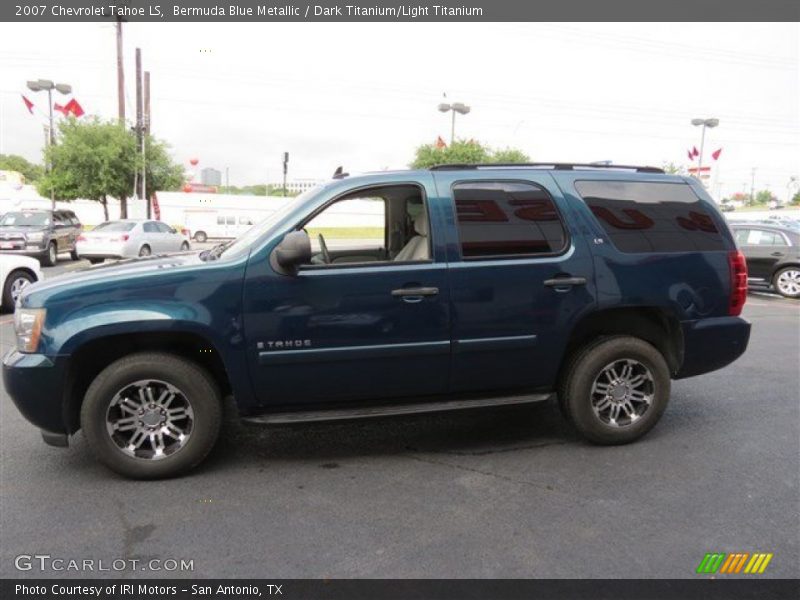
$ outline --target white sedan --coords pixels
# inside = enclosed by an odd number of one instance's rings
[[[0,289],[3,293],[0,297],[0,307],[4,311],[12,311],[19,295],[24,288],[33,283],[42,279],[40,262],[33,258],[16,254],[0,254]]]
[[[93,265],[109,258],[115,259],[148,256],[152,254],[160,254],[183,251],[188,251],[190,247],[189,238],[161,221],[124,219],[115,221],[108,221],[99,225],[92,230],[83,232],[78,239],[76,246],[79,257],[88,259]]]

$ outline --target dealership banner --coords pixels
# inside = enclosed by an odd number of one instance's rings
[[[659,0],[526,0],[435,0],[431,2],[391,2],[384,0],[354,0],[302,2],[257,0],[32,0],[3,0],[0,4],[0,20],[45,22],[96,21],[119,19],[128,21],[175,22],[219,21],[242,22],[361,22],[393,21],[404,22],[424,21],[439,22],[546,21],[686,21],[770,22],[800,20],[800,3],[796,0],[681,0],[670,2]]]
[[[487,580],[483,579],[397,580],[240,580],[142,580],[123,579],[111,580],[64,580],[41,579],[37,580],[1,580],[0,596],[6,600],[32,598],[39,600],[73,600],[91,598],[103,600],[153,600],[167,598],[178,600],[234,598],[238,600],[277,598],[292,600],[410,600],[416,599],[447,600],[489,599],[496,600],[626,600],[699,599],[708,600],[797,598],[798,580],[762,579],[626,580]]]

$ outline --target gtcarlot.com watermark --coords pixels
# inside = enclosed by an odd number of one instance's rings
[[[15,568],[20,571],[63,572],[114,572],[137,571],[168,572],[189,572],[194,571],[194,559],[156,559],[142,560],[131,558],[103,559],[85,558],[78,559],[74,558],[57,557],[47,554],[22,554],[15,557],[14,562]]]

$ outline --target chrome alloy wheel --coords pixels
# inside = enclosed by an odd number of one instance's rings
[[[591,390],[591,403],[595,416],[605,424],[614,427],[627,427],[641,418],[653,403],[655,390],[653,377],[649,369],[641,363],[632,359],[621,359],[606,365],[596,377]]]
[[[24,288],[28,286],[31,282],[28,278],[24,277],[17,277],[11,282],[10,289],[11,298],[15,304],[17,300]]]
[[[113,442],[122,452],[137,459],[158,460],[168,457],[186,445],[194,429],[194,415],[190,402],[182,391],[165,381],[149,379],[133,382],[117,392],[111,402],[106,413],[106,429]]]
[[[782,294],[790,296],[796,296],[800,291],[800,270],[792,269],[787,269],[782,272],[777,279],[777,285],[778,289]]]

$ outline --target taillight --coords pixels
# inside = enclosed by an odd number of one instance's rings
[[[112,242],[123,242],[128,241],[130,236],[126,234],[124,234],[120,236],[115,238],[111,238],[107,241]]]
[[[729,262],[731,278],[731,286],[729,310],[729,315],[734,316],[740,315],[747,297],[747,268],[745,258],[741,251],[729,251]]]
[[[87,241],[87,238],[85,236],[81,235],[77,238],[77,241],[83,242]]]

